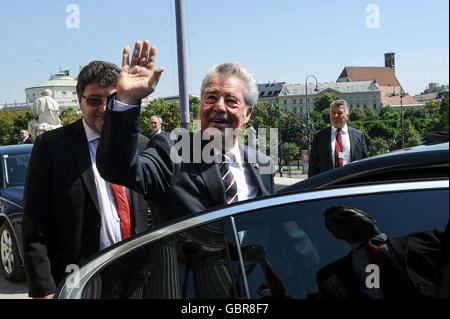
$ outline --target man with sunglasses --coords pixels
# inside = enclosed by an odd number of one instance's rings
[[[36,139],[29,164],[24,195],[24,210],[22,223],[24,260],[30,297],[39,298],[52,298],[58,285],[66,274],[74,270],[80,262],[98,251],[147,228],[147,218],[148,206],[142,195],[118,185],[110,184],[99,175],[95,160],[106,107],[107,96],[116,91],[120,70],[116,65],[107,62],[93,61],[83,68],[78,76],[77,93],[82,119],[66,126],[42,134]],[[142,149],[148,144],[148,138],[139,135],[138,150]]]

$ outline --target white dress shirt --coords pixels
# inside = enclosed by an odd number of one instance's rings
[[[120,226],[120,221],[115,204],[115,200],[108,182],[101,177],[96,166],[96,153],[98,145],[98,139],[101,135],[89,128],[84,119],[82,120],[89,145],[89,149],[97,194],[101,219],[100,238],[99,249],[101,250],[122,240],[122,234]]]
[[[343,161],[343,166],[351,162],[350,153],[350,142],[347,123],[341,130],[341,134],[342,140],[343,145],[342,152],[344,156]],[[335,155],[334,157],[335,148],[337,133],[337,129],[333,126],[332,125],[331,134],[331,155],[332,159],[333,167],[335,167]]]

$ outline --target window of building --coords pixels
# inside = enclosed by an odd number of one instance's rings
[[[303,104],[303,99],[300,99],[299,102],[301,104]]]
[[[347,92],[353,92],[354,91],[354,87],[352,86],[347,86],[346,90],[347,88]]]
[[[293,94],[296,95],[298,94],[298,89],[293,89]]]
[[[284,100],[284,105],[287,105],[287,100]]]
[[[366,87],[364,86],[360,86],[360,91],[362,92],[366,90]]]
[[[296,104],[296,99],[293,99],[293,104]]]

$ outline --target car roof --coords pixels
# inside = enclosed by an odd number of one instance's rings
[[[4,146],[0,146],[0,155],[12,154],[16,154],[31,153],[32,147],[33,149],[33,144],[19,144],[17,145],[12,145]]]
[[[289,192],[312,188],[321,188],[335,186],[352,185],[390,181],[395,181],[436,178],[443,177],[448,178],[449,154],[449,142],[445,143],[430,145],[423,145],[399,150],[371,157],[358,161],[353,162],[341,168],[324,172],[282,189],[279,191],[280,193]]]

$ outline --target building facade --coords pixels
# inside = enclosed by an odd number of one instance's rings
[[[60,105],[60,110],[62,110],[71,107],[79,111],[78,97],[77,99],[76,89],[77,81],[69,76],[69,70],[65,70],[50,76],[49,80],[44,82],[39,83],[31,87],[25,89],[26,101],[27,104],[32,105],[37,98],[44,96],[44,89],[50,89],[54,95],[52,96]]]

